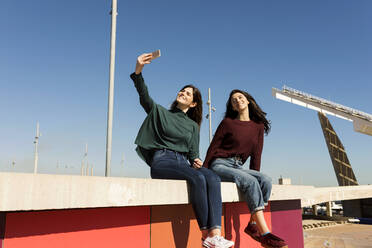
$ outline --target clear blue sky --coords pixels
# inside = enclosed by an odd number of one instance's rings
[[[258,1],[173,1],[169,0],[149,1],[118,1],[117,40],[112,166],[112,176],[149,177],[149,168],[136,156],[134,140],[140,125],[145,117],[129,74],[133,71],[136,59],[141,53],[161,49],[162,56],[144,69],[144,76],[153,99],[164,106],[169,106],[181,86],[191,82],[199,87],[206,103],[208,86],[212,88],[212,100],[217,110],[213,117],[213,130],[222,119],[228,94],[234,88],[246,90],[253,95],[272,121],[272,131],[265,139],[262,163],[262,171],[271,176],[275,183],[280,175],[292,178],[292,183],[325,186],[338,185],[316,113],[307,109],[274,99],[271,95],[271,88],[286,85],[372,114],[371,94],[372,90],[372,2],[368,0]],[[86,142],[89,147],[88,160],[94,167],[95,175],[104,175],[111,19],[110,15],[111,1],[49,1],[3,0],[0,5],[0,138],[0,171],[33,172],[33,143],[36,121],[40,122],[42,135],[39,148],[39,172],[44,173],[59,173],[78,174]],[[371,153],[372,137],[354,132],[350,122],[329,117],[347,151],[359,184],[370,184],[372,171]],[[201,154],[203,159],[208,143],[208,122],[205,118],[201,130]],[[124,152],[124,166],[119,165]],[[10,165],[14,159],[17,163],[14,169]]]

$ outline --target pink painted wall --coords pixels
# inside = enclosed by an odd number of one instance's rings
[[[302,213],[301,204],[300,200],[289,200],[285,201],[270,201],[271,210],[272,232],[283,238],[287,243],[289,247],[303,248],[304,246],[303,232],[302,223]]]

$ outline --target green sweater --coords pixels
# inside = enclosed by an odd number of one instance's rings
[[[133,81],[139,95],[140,103],[146,112],[147,116],[144,121],[137,135],[135,142],[137,146],[136,150],[139,156],[150,166],[154,149],[155,150],[164,148],[183,153],[185,153],[190,161],[191,163],[195,158],[199,158],[199,126],[182,111],[177,108],[174,110],[168,110],[160,105],[155,103],[149,95],[147,87],[141,74],[132,73],[130,76]]]

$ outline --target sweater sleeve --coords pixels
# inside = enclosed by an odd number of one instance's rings
[[[153,108],[155,104],[153,100],[149,95],[147,87],[142,76],[142,73],[138,74],[132,73],[130,76],[133,81],[139,95],[140,99],[140,103],[142,107],[143,107],[147,114],[150,113]]]
[[[250,162],[250,169],[258,171],[260,171],[261,161],[261,156],[263,148],[263,144],[264,140],[263,137],[264,131],[264,127],[265,126],[261,125],[260,126],[258,137],[258,142],[256,147],[255,148],[254,152],[251,157]]]
[[[209,168],[209,166],[212,161],[217,150],[221,145],[225,135],[224,125],[225,125],[224,119],[219,125],[215,133],[211,143],[209,147],[207,152],[206,157],[203,164],[204,167]]]
[[[199,128],[200,127],[196,126],[193,135],[190,146],[188,156],[189,159],[191,164],[193,163],[194,159],[199,158],[199,147],[200,137]]]

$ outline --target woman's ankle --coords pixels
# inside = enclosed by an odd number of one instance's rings
[[[221,236],[221,230],[218,228],[212,228],[214,229],[210,229],[208,233],[208,236],[211,237],[217,236]]]

